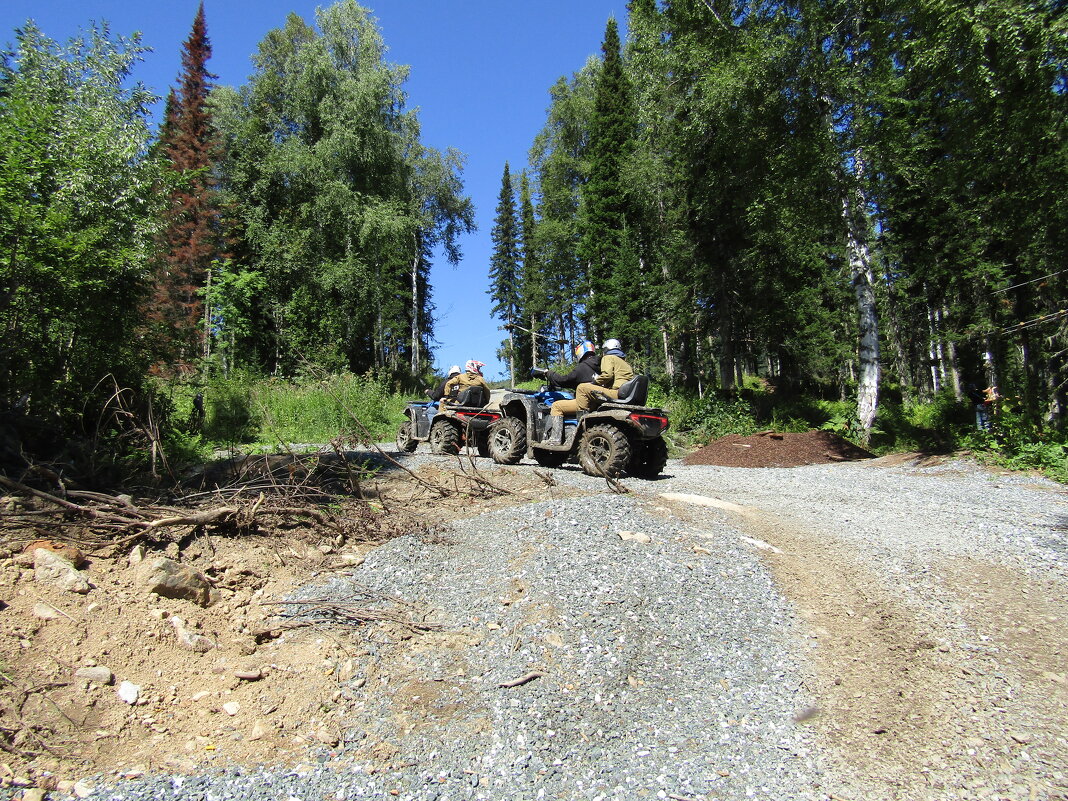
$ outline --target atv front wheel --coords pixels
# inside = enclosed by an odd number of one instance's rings
[[[442,419],[435,422],[430,429],[429,438],[432,453],[442,455],[457,455],[460,450],[460,431],[456,426],[447,420]]]
[[[656,478],[663,470],[666,464],[668,451],[666,443],[661,436],[651,440],[640,441],[636,444],[629,468],[629,473],[639,478],[650,479]]]
[[[489,454],[498,464],[513,465],[520,461],[526,450],[527,433],[525,424],[520,419],[507,417],[494,422],[488,429],[488,442]]]
[[[584,472],[589,475],[610,478],[621,476],[630,461],[631,453],[630,444],[624,432],[612,425],[597,425],[589,428],[585,431],[580,442],[578,452],[580,464]]]
[[[398,449],[402,452],[412,453],[417,449],[418,441],[413,435],[414,424],[410,419],[401,424],[396,437],[396,442]]]

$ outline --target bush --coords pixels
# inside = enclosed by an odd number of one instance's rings
[[[342,434],[352,434],[361,439],[368,435],[374,441],[390,441],[401,422],[405,399],[390,392],[387,381],[371,375],[363,376],[340,374],[317,380],[306,380],[302,382],[265,381],[256,385],[252,399],[262,419],[257,440],[268,446],[279,443],[294,444],[323,444]]]
[[[673,424],[677,429],[691,432],[698,441],[709,441],[730,434],[750,435],[761,429],[748,402],[740,398],[722,397],[710,394],[701,399],[680,399],[670,404],[673,415]]]
[[[203,388],[205,407],[204,437],[230,446],[255,441],[262,423],[252,396],[257,383],[254,377],[245,373],[236,373],[228,378],[216,378]]]

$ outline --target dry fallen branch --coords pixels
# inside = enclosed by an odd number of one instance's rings
[[[468,455],[467,459],[469,470],[465,467],[465,461],[463,457],[459,457],[460,472],[459,477],[468,481],[483,492],[483,494],[510,495],[516,495],[513,491],[499,486],[495,484],[487,478],[479,471],[472,458]]]
[[[498,684],[498,688],[511,688],[523,685],[533,680],[544,676],[546,674],[541,671],[532,671],[515,679],[502,682]]]
[[[423,633],[443,628],[439,624],[429,623],[422,619],[416,619],[402,612],[358,606],[353,602],[319,599],[297,600],[262,602],[263,605],[276,605],[299,607],[300,616],[312,616],[312,620],[307,621],[304,625],[312,625],[329,622],[354,622],[358,624],[377,622],[389,622],[401,625],[414,633]],[[404,602],[399,603],[414,612],[414,607]],[[289,626],[298,625],[299,621],[289,621]],[[398,599],[389,599],[396,603]]]

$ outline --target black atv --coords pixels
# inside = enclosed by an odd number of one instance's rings
[[[487,429],[489,425],[500,418],[500,412],[492,406],[491,399],[482,387],[469,387],[456,394],[454,402],[443,406],[437,402],[410,402],[404,412],[407,419],[398,430],[396,444],[401,451],[410,453],[415,451],[420,442],[429,441],[432,454],[457,455],[463,447],[473,445],[480,456],[489,456]]]
[[[648,376],[640,375],[621,385],[617,400],[601,394],[603,402],[595,411],[579,412],[575,418],[551,418],[550,405],[556,400],[571,398],[571,394],[549,385],[537,391],[509,390],[500,401],[500,418],[489,425],[488,433],[489,454],[498,464],[517,464],[525,455],[546,467],[558,467],[576,458],[586,474],[614,478],[627,472],[635,477],[654,478],[662,472],[667,460],[667,447],[662,435],[669,426],[668,415],[662,410],[644,406],[648,392]],[[535,367],[533,375],[545,377],[547,372]]]

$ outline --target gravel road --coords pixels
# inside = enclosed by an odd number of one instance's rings
[[[352,574],[302,589],[296,597],[364,598],[370,591],[428,607],[442,630],[414,636],[382,631],[368,641],[353,676],[342,688],[342,742],[304,765],[245,767],[205,776],[146,777],[113,785],[99,780],[94,796],[121,799],[237,799],[532,799],[1061,799],[1068,798],[1067,662],[1068,496],[1062,486],[1035,477],[993,473],[961,460],[929,465],[881,460],[790,468],[747,469],[683,465],[673,459],[658,481],[623,480],[624,495],[570,466],[550,472],[556,481],[537,500],[441,524],[438,538],[401,537],[374,550]],[[417,454],[405,457],[410,467],[443,458]],[[479,458],[486,475],[502,469]]]

